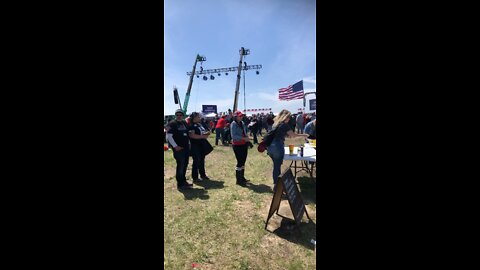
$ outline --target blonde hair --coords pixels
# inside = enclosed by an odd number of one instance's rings
[[[281,123],[285,122],[291,115],[291,113],[287,110],[283,109],[274,119],[274,123],[273,126],[274,128],[278,126]]]

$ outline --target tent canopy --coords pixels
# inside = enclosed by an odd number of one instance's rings
[[[205,117],[215,117],[216,115],[216,113],[212,113],[214,112],[207,114],[206,113]]]

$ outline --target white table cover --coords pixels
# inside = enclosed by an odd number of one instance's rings
[[[294,152],[293,150],[294,155],[289,155],[289,149],[288,147],[284,147],[285,152],[284,159],[285,160],[292,160],[307,161],[311,161],[316,162],[316,150],[312,147],[304,147],[304,153],[303,157],[298,156],[298,147],[294,147]]]

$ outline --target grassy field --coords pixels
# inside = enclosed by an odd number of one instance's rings
[[[265,152],[260,154],[255,148],[249,150],[246,166],[245,177],[253,183],[248,187],[241,187],[235,184],[235,157],[231,147],[214,145],[214,133],[209,139],[215,150],[206,157],[206,171],[211,180],[194,184],[194,190],[180,191],[176,190],[175,163],[171,150],[165,151],[164,182],[164,269],[194,269],[208,269],[316,269],[316,257],[311,239],[316,239],[316,183],[304,171],[296,176],[309,215],[314,222],[309,222],[304,214],[300,229],[301,234],[293,230],[289,220],[276,215],[271,218],[267,230],[264,229],[266,219],[273,195],[272,162]],[[281,204],[279,214],[294,219],[286,199]],[[191,157],[186,179],[191,183]],[[287,139],[286,144],[294,142],[298,145],[303,139]],[[281,171],[288,167],[289,162],[285,161]]]

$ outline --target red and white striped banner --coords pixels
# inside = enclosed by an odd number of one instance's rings
[[[243,111],[245,112],[257,112],[268,111],[272,111],[272,108],[263,108],[259,109],[247,109]]]

